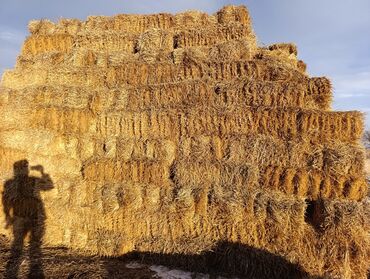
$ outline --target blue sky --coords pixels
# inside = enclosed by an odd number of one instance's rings
[[[195,9],[210,13],[214,13],[223,6],[229,4],[245,4],[249,9],[253,20],[254,28],[260,43],[266,45],[277,42],[293,42],[297,44],[299,51],[299,57],[307,63],[309,73],[313,76],[327,76],[332,80],[334,88],[334,101],[333,108],[341,110],[361,110],[370,116],[370,0],[364,0],[341,1],[335,0],[238,0],[232,1],[212,0],[155,0],[122,1],[116,0],[0,0],[0,75],[6,68],[12,68],[19,52],[23,41],[28,33],[27,25],[29,20],[47,18],[55,21],[61,18],[75,18],[84,19],[89,15],[112,15],[122,13],[146,13],[169,12],[176,13],[184,10]],[[370,130],[370,117],[367,117],[366,127]]]

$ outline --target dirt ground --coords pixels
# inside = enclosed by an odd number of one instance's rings
[[[147,268],[135,269],[126,268],[127,262],[117,259],[113,259],[109,260],[97,257],[84,257],[71,252],[66,249],[60,248],[44,248],[42,251],[42,255],[41,262],[43,275],[41,274],[36,275],[29,271],[29,258],[26,251],[20,258],[20,262],[18,274],[19,278],[37,278],[41,277],[50,278],[136,278],[153,278],[154,273]],[[9,263],[10,253],[10,247],[9,242],[4,237],[0,237],[0,278],[15,278],[15,272]],[[111,267],[114,266],[115,271],[113,272]]]
[[[41,257],[39,263],[38,274],[30,271],[32,263],[30,262],[26,247],[24,252],[19,259],[19,267],[18,272],[14,271],[14,264],[9,264],[11,252],[10,243],[5,237],[0,235],[0,279],[19,278],[58,278],[60,279],[65,278],[70,279],[75,278],[84,279],[107,278],[111,279],[120,278],[144,279],[149,278],[178,279],[210,279],[233,278],[226,275],[214,274],[210,275],[206,274],[185,271],[159,265],[151,265],[139,262],[141,261],[133,256],[123,258],[116,258],[86,257],[70,251],[64,248],[43,248]],[[18,278],[15,274],[18,273]]]
[[[273,278],[286,279],[296,278],[309,279],[318,279],[307,274],[296,265],[288,262],[283,258],[265,251],[239,244],[221,243],[208,252],[201,255],[134,253],[118,258],[106,258],[94,256],[87,257],[63,248],[53,248],[43,247],[38,253],[32,252],[31,245],[24,247],[22,253],[15,253],[14,245],[10,245],[10,241],[0,234],[0,279],[19,278],[56,278],[60,279],[65,278],[69,279],[76,278],[107,278],[111,279],[126,278],[192,279],[225,279],[229,278],[236,279],[269,279]]]

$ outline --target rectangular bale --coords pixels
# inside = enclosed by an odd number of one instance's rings
[[[284,168],[304,168],[308,167],[330,173],[344,175],[361,175],[364,171],[364,163],[365,151],[363,147],[357,144],[350,144],[343,142],[321,142],[313,143],[308,139],[296,139],[288,141],[267,135],[240,135],[235,137],[229,136],[222,137],[216,136],[205,136],[183,137],[179,139],[176,158],[180,158],[191,161],[212,161],[217,160],[221,162],[226,162],[238,164],[246,163],[258,166],[262,168],[270,166],[280,166]]]
[[[355,142],[361,137],[363,128],[363,115],[359,112],[328,112],[291,109],[279,110],[264,108],[255,108],[248,107],[228,112],[193,110],[185,111],[173,110],[137,113],[124,112],[120,113],[113,113],[102,115],[97,121],[97,133],[102,136],[118,136],[126,138],[165,138],[172,139],[184,136],[215,135],[221,136],[264,134],[283,139],[310,138],[312,142],[325,142],[336,139],[345,142]],[[311,125],[307,125],[308,120],[314,123]]]
[[[241,61],[201,64],[185,64],[175,65],[171,63],[161,63],[157,65],[139,62],[129,62],[120,66],[98,69],[90,67],[77,69],[69,67],[64,67],[50,71],[48,68],[38,68],[19,71],[8,71],[3,75],[2,86],[15,89],[33,85],[70,85],[91,87],[98,88],[114,88],[126,85],[138,86],[145,85],[177,82],[204,78],[222,81],[238,78],[248,78],[256,80],[266,81],[307,82],[308,77],[298,71],[294,71],[275,64],[270,64],[262,60],[254,60],[250,61]]]
[[[126,86],[120,88],[99,90],[69,85],[59,86],[43,86],[27,87],[21,90],[26,94],[21,94],[19,89],[5,89],[1,91],[7,95],[7,104],[20,105],[26,104],[32,106],[49,106],[81,109],[86,108],[91,108],[95,111],[110,110],[124,110],[136,112],[150,109],[181,108],[207,105],[214,108],[225,109],[229,107],[248,106],[280,107],[282,108],[295,107],[315,109],[326,109],[330,108],[331,92],[331,87],[322,87],[320,83],[327,78],[311,78],[304,82],[274,82],[254,80],[247,78],[226,81],[222,83],[212,82],[206,80],[186,81],[167,84],[150,85],[134,87]]]
[[[101,158],[91,162],[87,162],[83,167],[82,175],[88,181],[99,181],[104,183],[129,181],[141,183],[154,183],[160,185],[166,182],[169,176],[167,164],[163,164],[162,162],[152,161],[127,161]]]
[[[58,132],[62,134],[84,134],[90,132],[94,132],[96,128],[96,121],[93,116],[91,112],[87,110],[69,109],[47,108],[40,107],[40,108],[34,110],[30,115],[30,128],[40,128],[53,131]]]
[[[255,43],[255,38],[249,26],[234,24],[236,25],[231,25],[210,27],[189,29],[184,29],[180,30],[175,33],[174,42],[175,49],[180,48],[186,48],[200,46],[210,46],[222,43],[227,41],[234,40],[239,40],[241,39],[249,41],[253,44]]]
[[[326,172],[308,167],[304,168],[287,168],[279,166],[257,167],[251,162],[247,162],[240,164],[227,163],[216,161],[206,163],[197,161],[180,160],[182,161],[175,161],[172,171],[173,175],[173,180],[182,187],[189,187],[193,192],[197,192],[204,188],[214,187],[218,189],[214,192],[220,194],[220,199],[225,201],[231,198],[233,191],[241,195],[254,189],[262,189],[268,191],[279,191],[287,195],[295,196],[313,200],[326,198],[335,199],[344,199],[361,200],[367,196],[367,184],[365,179],[361,173],[354,175],[340,175]]]

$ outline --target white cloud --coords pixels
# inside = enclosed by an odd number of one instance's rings
[[[4,32],[0,32],[0,40],[11,41],[13,41],[17,39],[17,35],[11,32],[3,31]]]
[[[1,45],[6,44],[4,43],[18,44],[22,43],[25,38],[26,34],[22,32],[20,32],[16,30],[1,30],[2,29],[4,29],[4,27],[0,27],[0,42]]]
[[[343,99],[347,98],[360,97],[366,97],[369,95],[365,94],[361,94],[351,93],[353,94],[349,93],[345,93],[343,94],[338,94],[337,93],[336,98],[345,98]]]
[[[333,77],[332,79],[334,90],[334,99],[333,108],[336,110],[357,110],[365,113],[365,123],[366,129],[370,129],[370,71],[365,70],[353,73],[349,73],[344,75],[338,75]]]
[[[340,98],[353,97],[364,97],[368,96],[370,99],[370,71],[364,71],[366,72],[361,72],[350,74],[338,76],[332,78],[335,96]]]

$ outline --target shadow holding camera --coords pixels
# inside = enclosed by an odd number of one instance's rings
[[[17,278],[22,261],[26,237],[29,235],[28,253],[30,265],[28,271],[28,278],[44,278],[42,263],[42,254],[41,247],[45,229],[45,222],[46,216],[43,202],[41,196],[40,192],[53,189],[53,183],[49,175],[44,173],[41,165],[30,168],[40,172],[41,177],[29,176],[29,164],[27,160],[22,160],[14,163],[14,174],[13,178],[5,182],[2,197],[3,210],[6,218],[7,226],[12,228],[13,236],[13,240],[9,258],[7,262],[4,278]]]

